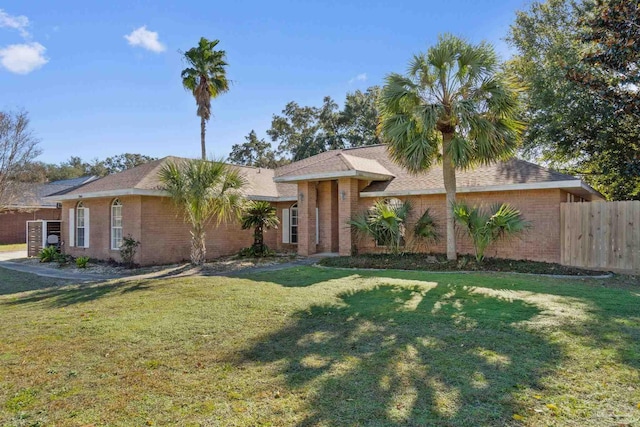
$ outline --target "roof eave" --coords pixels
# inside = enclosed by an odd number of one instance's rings
[[[596,199],[604,199],[601,194],[580,180],[566,180],[562,181],[555,181],[532,183],[507,184],[465,187],[458,187],[455,192],[460,193],[491,192],[498,191],[513,191],[526,190],[557,189],[572,190],[579,193],[589,200]],[[424,188],[426,189],[412,190],[378,191],[366,191],[360,192],[360,197],[381,197],[402,196],[421,195],[446,194],[445,188]]]
[[[133,196],[137,195],[142,196],[153,196],[168,197],[169,195],[166,191],[162,190],[140,189],[130,188],[126,189],[110,190],[71,194],[67,194],[56,196],[55,195],[51,196],[43,197],[43,200],[57,201],[61,201],[82,199],[99,198],[106,197]]]
[[[387,181],[393,179],[393,175],[357,170],[348,170],[346,171],[336,171],[303,175],[293,176],[282,176],[273,178],[274,182],[279,183],[288,183],[306,181],[313,181],[330,180],[340,178],[355,178],[376,181]]]

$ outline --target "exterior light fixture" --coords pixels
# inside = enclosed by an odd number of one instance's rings
[[[340,193],[340,198],[343,202],[346,198],[346,193],[343,189]]]
[[[300,201],[304,201],[304,194],[305,193],[301,192],[299,194],[299,199]]]

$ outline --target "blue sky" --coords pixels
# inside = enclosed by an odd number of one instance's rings
[[[517,11],[527,7],[528,0],[373,1],[369,0],[313,1],[262,1],[204,2],[124,1],[4,0],[0,5],[0,109],[23,109],[28,110],[43,153],[38,160],[56,163],[75,155],[87,160],[130,152],[160,157],[168,155],[199,157],[199,121],[192,96],[181,87],[180,72],[184,65],[178,51],[192,48],[201,36],[221,40],[219,47],[227,51],[228,77],[234,81],[230,91],[213,101],[213,117],[208,126],[207,149],[213,156],[227,156],[233,143],[242,142],[252,128],[264,138],[273,116],[292,100],[304,105],[319,105],[326,94],[341,102],[347,92],[382,83],[385,74],[394,71],[403,72],[412,54],[426,50],[442,32],[450,32],[473,41],[490,40],[505,59],[510,52],[503,40]]]

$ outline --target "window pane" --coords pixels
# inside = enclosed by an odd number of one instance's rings
[[[78,228],[77,231],[77,246],[80,247],[84,247],[85,243],[84,234],[84,228]]]
[[[84,222],[84,208],[78,208],[77,211],[77,226],[80,227],[84,227],[85,223]]]

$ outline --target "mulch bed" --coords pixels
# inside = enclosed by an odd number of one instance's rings
[[[606,272],[589,270],[549,263],[521,260],[514,260],[494,258],[486,258],[479,264],[474,257],[466,256],[459,256],[457,261],[448,261],[445,254],[411,254],[398,255],[384,254],[366,254],[348,257],[340,257],[326,258],[320,261],[320,265],[329,267],[350,268],[362,268],[436,271],[471,271],[510,272],[555,275],[584,276],[596,276],[606,274]]]

